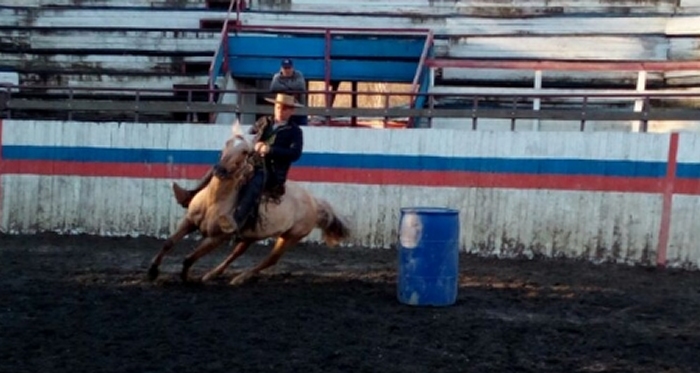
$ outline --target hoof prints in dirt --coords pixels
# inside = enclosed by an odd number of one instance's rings
[[[700,365],[700,322],[696,317],[700,304],[700,274],[691,272],[655,271],[617,266],[553,261],[541,262],[496,260],[465,256],[460,259],[461,285],[457,305],[445,308],[416,308],[397,304],[395,282],[395,252],[389,250],[335,249],[303,245],[288,252],[273,270],[238,288],[227,285],[231,278],[266,255],[268,248],[253,248],[224,275],[207,283],[182,284],[178,275],[185,250],[179,247],[164,263],[157,281],[146,280],[149,261],[160,246],[157,240],[0,236],[0,300],[0,372],[173,372],[180,371],[427,372],[697,372]],[[191,275],[197,279],[227,254],[223,249],[193,266]]]

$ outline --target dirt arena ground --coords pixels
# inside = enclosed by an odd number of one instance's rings
[[[251,248],[222,278],[206,285],[184,285],[178,277],[181,262],[192,242],[180,246],[164,263],[160,279],[153,283],[144,279],[149,261],[159,248],[160,240],[45,236],[0,236],[0,372],[43,372],[424,372],[700,372],[700,273],[557,261],[520,261],[487,259],[461,255],[461,286],[456,306],[445,308],[414,308],[396,302],[396,256],[395,251],[301,246],[287,253],[279,265],[257,280],[238,288],[230,287],[227,280],[243,266],[249,266],[268,252],[266,247]],[[228,250],[222,248],[194,265],[192,275],[201,275],[224,257]]]

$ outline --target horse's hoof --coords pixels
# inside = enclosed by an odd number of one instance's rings
[[[148,274],[148,279],[151,281],[153,281],[158,277],[159,273],[159,269],[155,266],[151,266],[149,269]]]
[[[202,277],[200,281],[204,283],[205,282],[207,282],[213,279],[219,275],[215,273],[207,273]]]
[[[191,281],[190,280],[188,274],[188,273],[183,272],[182,274],[181,272],[180,278],[183,283],[187,283]]]
[[[252,274],[248,272],[244,272],[232,279],[229,284],[233,286],[239,286],[247,282],[252,276]]]

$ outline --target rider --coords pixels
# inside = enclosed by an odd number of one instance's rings
[[[302,107],[293,96],[280,93],[273,99],[264,99],[274,105],[274,116],[262,116],[252,127],[248,133],[258,135],[259,139],[254,146],[255,151],[264,158],[262,164],[255,167],[254,175],[248,183],[240,189],[237,207],[233,217],[238,227],[243,227],[248,217],[252,214],[263,191],[284,186],[290,166],[300,158],[303,148],[303,131],[292,118],[296,107]],[[213,169],[210,169],[194,190],[186,190],[173,183],[173,189],[177,203],[186,208],[194,196],[208,184],[213,175]]]

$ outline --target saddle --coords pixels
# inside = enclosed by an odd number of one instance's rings
[[[261,203],[272,203],[277,204],[281,203],[281,199],[284,194],[286,189],[284,185],[278,185],[274,187],[264,190],[262,194]]]
[[[274,188],[268,189],[264,189],[256,202],[255,206],[248,214],[248,218],[242,228],[244,229],[249,228],[253,229],[256,225],[262,228],[265,223],[263,216],[260,215],[259,210],[260,206],[263,206],[269,203],[277,204],[281,203],[281,197],[284,195],[285,189],[284,185],[279,185]]]
[[[265,205],[270,203],[280,205],[282,196],[285,194],[286,189],[284,184],[279,184],[269,188],[263,187],[263,190],[258,194],[258,198],[255,202],[255,206],[249,213],[243,228],[251,228],[257,225],[261,226],[265,223],[259,213],[260,206]],[[248,166],[253,169],[260,168],[264,170],[266,174],[265,177],[267,179],[269,171],[265,168],[265,159],[255,152],[250,154],[246,160]],[[258,142],[264,131],[266,126],[262,126],[256,135],[255,141]],[[269,122],[265,124],[269,126]],[[267,184],[266,180],[263,184]]]
[[[280,204],[281,198],[284,194],[286,190],[285,185],[284,184],[280,185],[277,185],[271,188],[266,188],[262,191],[260,200],[258,202],[259,204],[268,203]],[[259,167],[265,169],[264,160],[258,154],[254,153],[248,158],[248,162],[251,166],[255,167]]]

